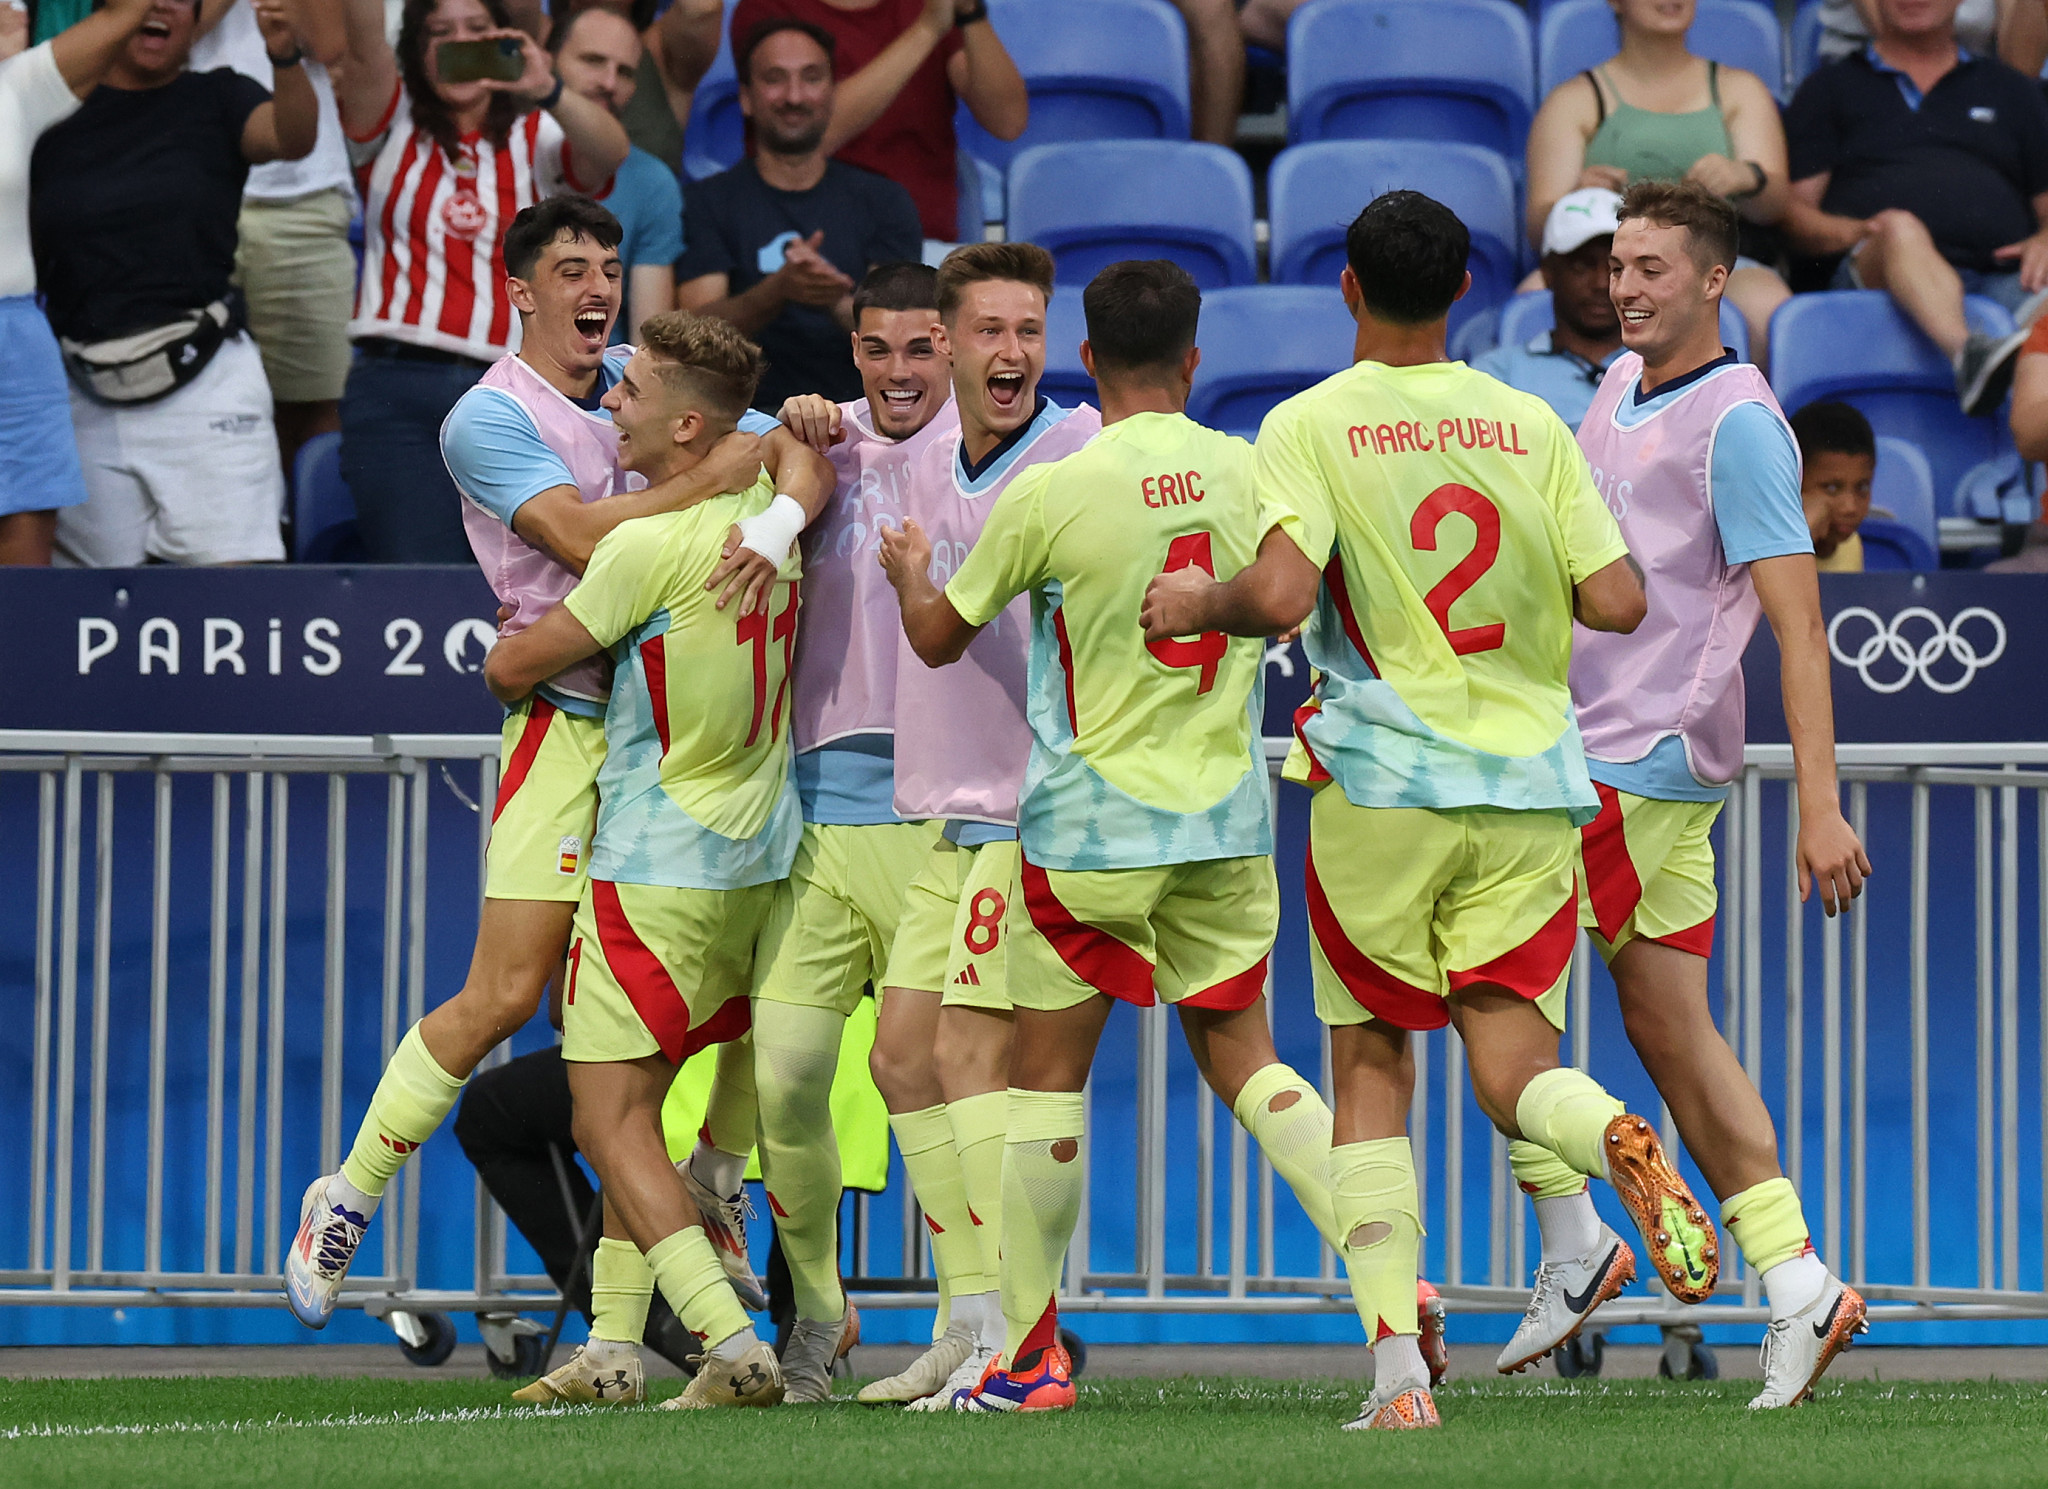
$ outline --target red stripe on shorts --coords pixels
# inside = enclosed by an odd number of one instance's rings
[[[511,756],[505,763],[492,818],[494,823],[524,782],[558,709],[545,699],[535,696],[524,728]]]
[[[1582,851],[1589,897],[1601,935],[1612,944],[1642,901],[1642,886],[1626,844],[1619,793],[1612,787],[1595,781],[1594,785],[1601,804],[1597,817],[1581,829]]]
[[[1413,986],[1380,967],[1350,941],[1333,911],[1316,873],[1312,844],[1305,862],[1305,891],[1312,931],[1325,958],[1357,1002],[1377,1018],[1403,1030],[1422,1031],[1443,1027],[1449,1022],[1446,1001],[1430,991]]]
[[[1705,958],[1710,958],[1712,951],[1715,921],[1715,915],[1709,915],[1705,920],[1695,926],[1660,937],[1651,938],[1660,944]]]
[[[658,635],[642,643],[639,648],[650,699],[651,710],[664,758],[669,751],[671,743],[671,723],[666,694],[666,676],[664,636]]]
[[[590,883],[596,922],[607,965],[663,1054],[673,1064],[684,1058],[690,1033],[688,1005],[662,962],[644,943],[627,918],[615,883],[593,879]]]
[[[1547,923],[1522,945],[1476,968],[1449,973],[1448,982],[1453,992],[1478,984],[1497,985],[1532,1001],[1551,991],[1569,964],[1576,940],[1577,924],[1577,891],[1575,883],[1571,893]]]
[[[1035,928],[1044,935],[1069,970],[1101,993],[1145,1008],[1156,1002],[1152,964],[1126,944],[1098,928],[1079,922],[1059,901],[1044,870],[1028,861],[1022,861],[1021,876],[1028,909]]]
[[[1235,1012],[1248,1008],[1263,994],[1269,956],[1262,956],[1256,964],[1242,972],[1180,1000],[1179,1006]]]
[[[710,1018],[688,1032],[685,1037],[680,1059],[686,1059],[711,1045],[736,1040],[746,1035],[751,1029],[751,1001],[743,995],[728,999]]]

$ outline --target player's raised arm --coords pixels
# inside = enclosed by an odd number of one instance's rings
[[[515,635],[497,640],[486,661],[484,672],[486,684],[501,702],[511,705],[528,695],[541,683],[575,663],[598,653],[603,648],[566,605],[557,605],[533,625]]]
[[[905,632],[914,652],[929,667],[942,667],[960,659],[981,629],[964,621],[946,594],[931,582],[929,571],[933,549],[916,520],[906,519],[902,530],[883,528],[878,558],[899,598]]]
[[[1192,565],[1153,577],[1139,618],[1148,642],[1216,630],[1235,636],[1271,637],[1299,628],[1313,609],[1322,572],[1278,525],[1266,532],[1256,560],[1227,581],[1219,582]]]
[[[1574,586],[1573,616],[1579,623],[1593,630],[1629,634],[1639,626],[1647,614],[1647,601],[1641,569],[1631,556],[1625,555],[1591,574]]]

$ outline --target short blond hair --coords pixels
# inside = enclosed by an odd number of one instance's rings
[[[665,384],[678,394],[688,397],[700,411],[734,423],[750,405],[766,367],[761,349],[727,320],[674,310],[651,317],[642,325],[639,348],[655,362]]]
[[[966,289],[972,284],[993,281],[1013,281],[1037,287],[1047,304],[1052,299],[1055,267],[1051,254],[1034,243],[1016,241],[965,244],[948,253],[937,270],[937,308],[942,320],[950,320],[959,307]]]

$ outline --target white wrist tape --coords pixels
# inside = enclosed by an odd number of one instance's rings
[[[739,522],[742,546],[757,553],[779,567],[809,520],[803,506],[793,498],[779,492],[769,507],[760,513]]]

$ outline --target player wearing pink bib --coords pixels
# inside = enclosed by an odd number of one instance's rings
[[[522,351],[499,362],[460,401],[443,428],[444,457],[464,500],[464,522],[479,563],[506,611],[505,635],[522,633],[571,591],[600,538],[628,519],[675,510],[756,480],[766,451],[782,504],[752,519],[707,584],[746,610],[773,576],[805,513],[821,509],[831,486],[826,463],[769,420],[729,437],[689,472],[651,486],[621,467],[618,432],[598,400],[618,381],[629,348],[606,350],[620,301],[619,225],[608,211],[582,197],[552,197],[515,217],[504,242],[512,301],[522,315]],[[571,918],[585,885],[611,674],[593,660],[568,668],[508,712],[475,954],[463,988],[410,1029],[391,1059],[344,1164],[308,1187],[286,1270],[288,1300],[302,1323],[323,1328],[365,1228],[391,1178],[444,1119],[480,1059],[532,1016],[567,951]],[[751,1100],[729,1123],[739,1153],[698,1163],[701,1206],[726,1228],[724,1253],[741,1289],[759,1291],[747,1266],[735,1197],[755,1124]]]
[[[1643,183],[1627,194],[1613,248],[1612,291],[1628,349],[1610,368],[1578,434],[1597,481],[1647,579],[1648,616],[1632,635],[1577,633],[1570,684],[1601,809],[1582,829],[1582,921],[1611,967],[1628,1033],[1722,1208],[1722,1221],[1762,1280],[1772,1311],[1759,1409],[1805,1400],[1827,1365],[1866,1325],[1863,1298],[1833,1277],[1813,1252],[1798,1195],[1781,1171],[1770,1114],[1710,1015],[1707,976],[1716,900],[1710,829],[1744,760],[1743,655],[1761,614],[1769,617],[1781,651],[1784,706],[1797,766],[1801,898],[1816,881],[1830,916],[1859,893],[1870,864],[1839,808],[1826,638],[1793,438],[1762,374],[1721,348],[1718,307],[1736,251],[1736,215],[1724,201],[1695,186]],[[1582,1178],[1536,1145],[1517,1142],[1509,1150],[1521,1186],[1534,1196],[1544,1246],[1533,1302],[1499,1361],[1503,1373],[1522,1369],[1574,1335],[1610,1290],[1603,1281],[1627,1247],[1597,1219]]]

